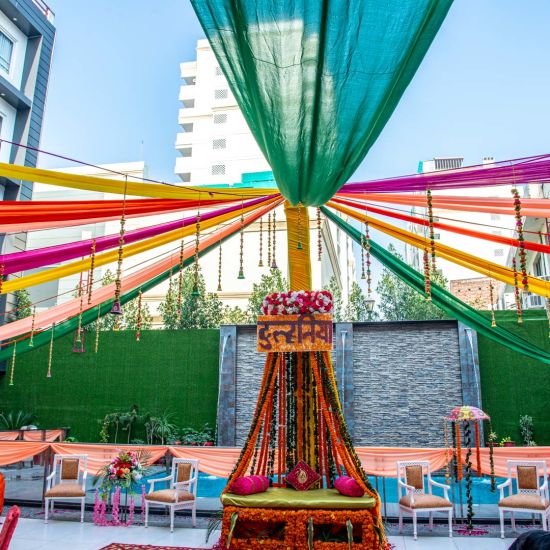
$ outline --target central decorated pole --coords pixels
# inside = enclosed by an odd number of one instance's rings
[[[310,251],[310,234],[308,208],[300,205],[294,207],[287,201],[284,202],[285,212],[287,227],[288,259],[289,273],[289,290],[312,290]]]

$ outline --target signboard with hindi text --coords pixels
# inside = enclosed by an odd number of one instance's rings
[[[267,315],[259,316],[257,322],[257,351],[265,353],[281,352],[332,351],[333,329],[333,314],[308,314],[296,315]]]

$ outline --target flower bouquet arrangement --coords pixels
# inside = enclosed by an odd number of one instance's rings
[[[123,508],[124,520],[120,519],[120,494],[124,488],[126,504],[128,500],[128,494],[135,495],[134,486],[146,473],[147,454],[142,452],[130,451],[121,451],[111,462],[100,469],[97,475],[97,480],[100,480],[100,486],[96,490],[94,506],[94,523],[98,525],[129,525],[133,523],[134,513],[134,498],[130,499],[128,519],[126,517],[127,506]],[[112,492],[112,521],[106,521],[106,501]],[[142,510],[144,510],[144,486],[142,486]]]
[[[267,295],[264,299],[261,307],[263,315],[299,315],[319,313],[333,313],[333,298],[330,292],[325,290],[317,291],[311,291],[299,290],[301,291],[278,292]]]

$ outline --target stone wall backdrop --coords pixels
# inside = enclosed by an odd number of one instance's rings
[[[387,446],[426,447],[443,445],[443,417],[454,406],[462,404],[480,405],[476,334],[455,321],[422,321],[418,322],[340,323],[335,324],[333,361],[346,416],[355,444],[363,446]],[[220,360],[220,394],[218,416],[219,445],[242,445],[248,432],[262,377],[265,355],[256,352],[256,326],[228,326],[221,328],[220,338],[226,340],[225,350]]]

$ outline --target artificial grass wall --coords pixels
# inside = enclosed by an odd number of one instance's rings
[[[550,445],[550,366],[512,351],[478,334],[478,345],[483,408],[491,417],[493,429],[501,437],[509,436],[519,445],[523,444],[519,428],[519,417],[525,414],[532,416],[534,421],[534,439],[538,445]],[[518,325],[516,311],[496,311],[496,319],[498,324],[530,341],[543,349],[550,351],[549,326],[545,311],[541,310],[526,310],[523,315],[523,325]]]
[[[106,414],[118,410],[128,411],[133,404],[138,405],[140,413],[160,414],[164,412],[173,413],[172,421],[180,427],[200,428],[205,423],[215,426],[218,390],[219,350],[219,329],[206,330],[159,330],[141,331],[141,342],[136,342],[134,331],[101,332],[98,353],[94,353],[95,334],[86,332],[85,353],[73,353],[73,335],[54,341],[51,378],[46,378],[49,346],[44,346],[16,358],[14,386],[9,386],[9,373],[0,378],[0,410],[5,411],[22,409],[36,414],[41,427],[50,428],[69,426],[72,434],[82,442],[99,442],[99,422]],[[138,431],[133,437],[146,437]]]

